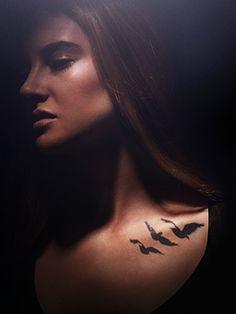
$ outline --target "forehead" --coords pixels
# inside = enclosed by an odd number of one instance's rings
[[[89,48],[89,42],[87,37],[82,30],[78,24],[73,19],[66,15],[58,13],[59,14],[46,14],[40,17],[36,24],[33,31],[31,33],[28,43],[28,47],[30,50],[32,49],[44,47],[50,43],[60,41],[67,41],[76,43],[80,45],[84,46],[84,48]]]

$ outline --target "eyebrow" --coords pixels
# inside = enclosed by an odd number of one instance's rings
[[[59,50],[64,50],[75,53],[81,52],[81,47],[78,45],[72,42],[64,41],[56,41],[58,42],[53,42],[47,45],[40,49],[40,53],[43,57],[47,57]]]

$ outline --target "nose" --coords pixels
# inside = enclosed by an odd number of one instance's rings
[[[37,102],[43,102],[49,97],[49,93],[47,88],[45,79],[38,69],[34,69],[30,71],[30,72],[22,86],[20,88],[20,94],[26,98],[31,100],[33,99],[37,99]]]

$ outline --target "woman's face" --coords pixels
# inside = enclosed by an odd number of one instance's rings
[[[112,105],[107,93],[99,79],[94,64],[90,44],[87,38],[77,23],[65,15],[55,15],[41,20],[29,41],[28,52],[31,68],[27,78],[20,90],[21,94],[28,97],[32,105],[33,121],[33,127],[37,132],[36,145],[41,148],[48,148],[68,141],[97,124],[109,115],[112,111]]]

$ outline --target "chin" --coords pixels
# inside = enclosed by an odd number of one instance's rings
[[[81,144],[80,137],[79,135],[75,136],[68,137],[64,136],[58,137],[60,136],[52,136],[52,134],[48,134],[47,131],[36,138],[35,142],[35,146],[38,151],[47,154],[55,154],[60,155],[69,154],[73,153],[80,148]]]
[[[59,148],[64,146],[66,141],[62,139],[57,138],[50,136],[46,133],[44,133],[36,137],[35,143],[35,147],[40,151],[45,152],[52,152],[58,150]]]

